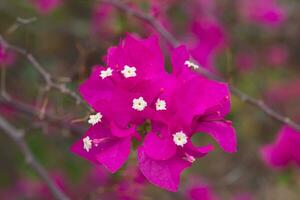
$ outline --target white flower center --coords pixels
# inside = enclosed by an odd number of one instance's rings
[[[157,111],[162,110],[166,110],[166,101],[159,99],[157,99],[156,104],[156,109]]]
[[[186,60],[184,64],[188,66],[189,68],[194,69],[194,70],[199,68],[199,66],[192,62],[187,60],[187,62]]]
[[[125,65],[123,70],[121,72],[124,76],[126,78],[135,77],[136,75],[136,69],[135,67],[131,67],[127,65]]]
[[[88,135],[87,137],[83,138],[83,147],[88,153],[89,151],[92,147],[92,141]]]
[[[135,99],[137,98],[133,99],[133,103],[132,108],[136,110],[141,111],[145,109],[147,105],[147,102],[142,98],[144,97],[138,97],[140,98]]]
[[[184,131],[178,131],[180,132],[175,132],[177,133],[173,134],[173,140],[176,145],[179,146],[183,147],[187,142],[187,137],[185,133],[182,132]]]
[[[94,125],[98,123],[99,122],[101,122],[102,117],[103,117],[101,113],[100,112],[94,115],[90,115],[89,118],[88,123]]]
[[[104,79],[107,77],[112,76],[112,74],[113,70],[110,68],[105,69],[107,70],[102,70],[100,74],[100,76],[103,80]]]

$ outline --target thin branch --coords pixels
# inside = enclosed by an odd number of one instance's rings
[[[39,120],[39,112],[35,107],[16,100],[12,98],[8,99],[7,99],[4,97],[0,98],[0,105],[6,106],[26,115],[32,118]],[[46,121],[51,124],[55,125],[59,127],[62,127],[69,130],[74,133],[81,134],[85,132],[85,128],[84,128],[81,126],[64,121],[53,116],[48,113],[45,113],[42,121]]]
[[[8,122],[0,115],[0,129],[9,137],[14,141],[19,148],[20,150],[23,154],[27,163],[37,174],[45,183],[48,187],[55,199],[60,200],[68,200],[69,198],[64,193],[55,183],[49,176],[43,166],[38,162],[28,146],[23,137],[23,135],[24,135],[22,131],[18,130]]]
[[[37,18],[36,17],[26,18],[17,17],[16,20],[16,22],[7,29],[6,34],[10,34],[14,32],[22,25],[26,25],[31,23],[37,20]]]
[[[258,108],[264,112],[266,114],[276,120],[280,122],[284,123],[293,128],[296,130],[300,131],[300,125],[294,121],[290,119],[290,118],[283,115],[272,109],[271,107],[264,103],[264,101],[260,100],[257,99],[246,94],[242,92],[236,88],[232,86],[231,87],[231,92],[235,95],[239,97],[242,101],[252,105]]]
[[[165,28],[152,16],[142,11],[133,8],[124,3],[119,0],[100,0],[101,2],[109,4],[120,10],[132,15],[149,24],[173,47],[177,47],[179,43],[173,35]],[[280,122],[288,125],[296,130],[300,131],[300,125],[294,121],[287,117],[274,110],[269,106],[262,101],[250,96],[236,88],[236,87],[231,85],[230,88],[232,93],[242,100],[242,101],[252,105],[259,109],[272,118]],[[198,72],[208,77],[209,78],[217,80],[224,81],[223,79],[219,77],[207,70],[199,66]]]
[[[99,0],[105,3],[107,3],[114,6],[115,7],[126,12],[127,13],[132,15],[150,24],[156,31],[160,33],[160,34],[171,46],[175,47],[179,45],[179,43],[175,37],[171,34],[170,33],[167,29],[162,26],[162,24],[157,21],[154,17],[143,12],[139,10],[133,8],[124,3],[123,3],[118,0]]]
[[[61,92],[62,93],[67,95],[75,100],[77,104],[82,104],[86,105],[80,96],[75,92],[71,90],[67,87],[65,83],[59,83],[56,81],[54,79],[48,71],[43,67],[42,66],[34,56],[26,50],[17,46],[10,44],[0,35],[0,43],[6,48],[14,51],[22,55],[27,58],[27,60],[31,63],[35,70],[37,70],[39,73],[43,78],[46,84],[46,89],[49,90],[53,88]]]

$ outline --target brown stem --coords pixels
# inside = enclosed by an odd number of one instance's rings
[[[23,137],[24,133],[17,129],[8,122],[0,115],[0,129],[9,137],[15,142],[24,156],[27,163],[37,174],[45,183],[47,185],[55,199],[60,200],[68,200],[69,198],[64,193],[55,183],[49,176],[47,172],[43,166],[38,162],[28,146]]]

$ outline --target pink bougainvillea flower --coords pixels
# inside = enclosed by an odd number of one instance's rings
[[[226,35],[224,29],[220,23],[216,20],[211,18],[203,18],[203,19],[195,21],[192,26],[192,31],[195,35],[198,41],[194,45],[190,47],[191,53],[191,54],[197,61],[201,66],[210,70],[215,71],[214,61],[219,52],[225,48],[226,44]]]
[[[278,4],[277,0],[240,0],[242,1],[238,1],[239,10],[241,15],[246,21],[260,25],[271,27],[275,27],[281,25],[284,21],[286,17],[286,12],[285,8]]]
[[[95,66],[91,75],[79,88],[81,94],[97,113],[91,116],[88,122],[92,125],[85,135],[71,147],[72,151],[77,154],[94,163],[102,164],[111,172],[115,172],[122,167],[128,158],[133,138],[143,142],[138,148],[138,161],[141,172],[152,184],[171,191],[177,191],[180,180],[180,175],[183,170],[191,165],[196,159],[204,156],[214,148],[211,144],[199,147],[194,146],[191,139],[193,135],[199,132],[205,132],[214,138],[226,152],[236,152],[236,136],[230,122],[224,119],[230,109],[230,96],[227,84],[209,80],[197,74],[194,70],[199,67],[189,61],[189,55],[187,49],[183,46],[176,48],[172,53],[172,73],[167,73],[164,68],[164,60],[156,35],[144,40],[129,35],[117,46],[110,48],[106,56],[106,67]],[[151,123],[151,130],[144,130],[145,134],[140,134],[137,130],[141,128],[145,122]]]
[[[110,172],[116,172],[125,163],[128,158],[130,152],[131,142],[131,137],[135,130],[131,128],[127,130],[122,130],[118,128],[107,127],[101,124],[96,124],[90,128],[84,136],[71,147],[72,151],[77,154],[95,163],[99,163],[104,165]]]
[[[215,194],[210,186],[202,182],[198,181],[195,183],[193,183],[188,186],[185,192],[185,195],[186,199],[191,200],[219,200],[220,198]]]
[[[279,132],[277,137],[273,144],[269,144],[262,147],[261,151],[261,155],[264,162],[269,166],[273,168],[282,168],[286,167],[290,164],[295,164],[300,167],[300,157],[298,151],[299,153],[300,143],[300,133],[287,126],[284,126]]]
[[[48,14],[57,8],[62,2],[62,0],[30,0],[36,8],[37,9],[39,13],[44,14]]]
[[[198,158],[203,156],[213,149],[212,145],[208,144],[207,146],[195,147],[192,143],[191,139],[193,135],[199,132],[203,132],[207,133],[215,139],[226,152],[236,152],[236,141],[235,132],[230,122],[223,119],[230,109],[230,104],[229,91],[227,85],[206,79],[191,72],[183,61],[188,59],[187,51],[184,47],[180,47],[173,52],[172,63],[174,64],[173,73],[182,83],[169,91],[167,87],[158,98],[165,100],[168,109],[164,110],[157,119],[167,125],[156,124],[153,120],[152,131],[145,136],[144,144],[139,149],[139,164],[142,172],[151,183],[172,191],[177,191],[181,172]],[[159,176],[161,170],[164,170],[165,177]]]

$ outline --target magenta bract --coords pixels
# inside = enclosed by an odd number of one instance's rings
[[[115,172],[123,166],[130,153],[132,139],[136,139],[139,144],[137,156],[140,170],[147,180],[153,184],[170,191],[177,191],[180,180],[180,175],[183,170],[191,165],[196,159],[204,156],[213,149],[212,143],[198,147],[192,143],[192,135],[206,133],[216,140],[224,151],[232,153],[236,151],[236,134],[231,122],[224,119],[230,110],[230,94],[227,84],[207,79],[196,72],[189,62],[189,55],[187,50],[183,45],[173,50],[171,57],[172,73],[166,73],[164,59],[158,41],[158,37],[154,36],[143,40],[128,34],[118,46],[112,47],[108,50],[105,66],[95,66],[90,77],[82,84],[79,89],[82,96],[97,114],[91,115],[89,121],[92,125],[83,137],[72,145],[72,151],[78,155],[96,164],[102,164],[111,172]],[[145,122],[150,124],[150,130],[145,128]]]

